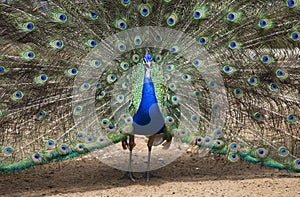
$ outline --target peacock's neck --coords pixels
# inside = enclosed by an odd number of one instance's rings
[[[144,78],[151,78],[151,70],[152,69],[146,68],[144,76]]]
[[[147,96],[150,96],[150,92],[151,92],[152,98],[154,95],[156,99],[154,85],[152,81],[151,72],[151,70],[150,69],[146,69],[144,73],[143,89],[142,94],[142,99],[144,96],[144,94],[147,94]],[[147,84],[150,83],[149,86],[144,84]],[[149,90],[150,90],[152,91],[148,91]]]
[[[134,124],[133,122],[134,130],[135,134],[150,135],[151,135],[162,132],[162,129],[164,125],[164,119],[160,111],[158,104],[157,97],[156,97],[154,85],[152,81],[150,68],[146,68],[144,75],[144,80],[142,94],[142,98],[138,109],[133,118]]]
[[[146,109],[148,110],[152,104],[158,103],[157,100],[156,96],[155,91],[154,85],[151,76],[151,70],[148,68],[146,68],[144,75],[143,87],[142,94],[142,98],[140,103],[139,108]]]

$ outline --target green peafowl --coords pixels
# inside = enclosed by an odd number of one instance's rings
[[[232,162],[243,160],[293,172],[300,172],[300,103],[299,99],[300,89],[300,0],[257,1],[247,0],[164,0],[160,1],[148,0],[2,0],[0,6],[0,159],[0,174],[20,170],[54,161],[64,160],[91,152],[101,160],[117,168],[127,171],[127,175],[134,181],[133,171],[144,171],[148,180],[151,170],[168,164],[190,147],[197,147],[200,157],[209,153],[225,155]],[[137,148],[139,141],[146,136],[148,151]]]

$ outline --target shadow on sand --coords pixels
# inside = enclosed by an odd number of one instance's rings
[[[129,185],[160,185],[167,182],[189,182],[194,181],[196,182],[218,180],[239,180],[259,178],[282,177],[290,178],[299,177],[299,174],[295,174],[277,170],[262,166],[259,164],[254,164],[242,161],[232,163],[226,160],[224,156],[218,156],[212,155],[202,158],[195,154],[190,154],[183,155],[170,165],[151,172],[155,175],[158,175],[160,178],[153,177],[148,183],[144,178],[138,178],[135,183],[127,179],[121,179],[124,172],[117,170],[103,164],[98,160],[92,157],[79,160],[76,158],[61,162],[52,163],[40,166],[36,166],[26,171],[10,174],[1,175],[0,184],[0,195],[9,196],[36,196],[51,195],[61,193],[67,193],[82,192],[120,187],[125,187]],[[143,173],[136,173],[136,176],[141,177]]]

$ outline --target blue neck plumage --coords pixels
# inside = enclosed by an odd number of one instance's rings
[[[164,124],[164,119],[161,113],[159,108],[154,86],[151,76],[151,64],[152,59],[151,55],[147,54],[146,53],[143,63],[146,69],[145,69],[142,94],[142,98],[138,109],[136,113],[133,117],[133,121],[134,133],[136,134],[147,135],[151,135],[163,132]]]

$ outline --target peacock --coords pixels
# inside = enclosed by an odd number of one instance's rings
[[[246,161],[293,172],[300,172],[300,34],[300,0],[257,1],[251,0],[134,0],[1,0],[0,8],[0,174],[19,171],[38,165],[67,159],[90,153],[109,165],[125,171],[127,176],[134,182],[133,172],[146,172],[145,177],[149,180],[151,170],[163,167],[191,148],[201,156],[209,154],[224,155],[231,162]]]

